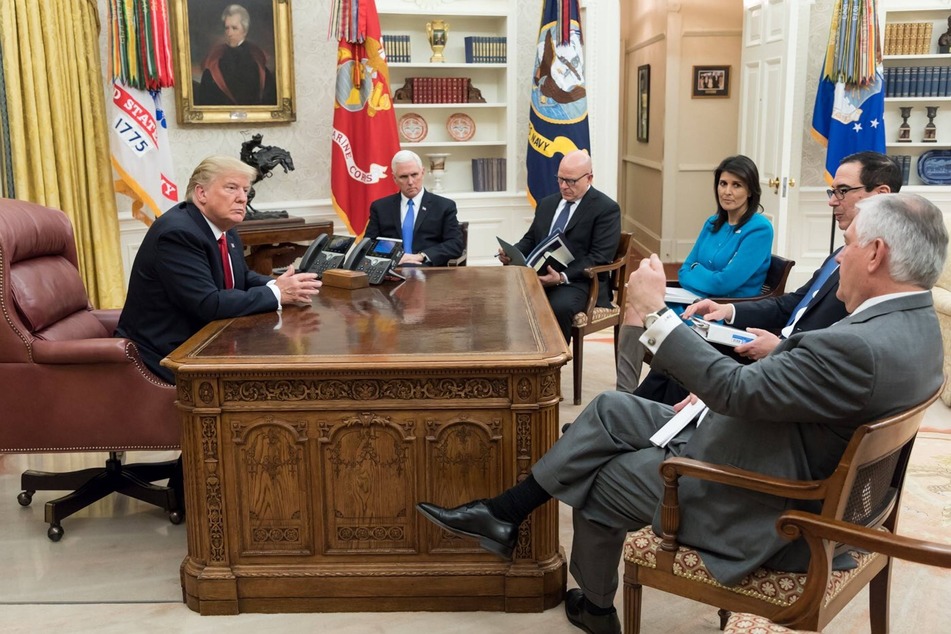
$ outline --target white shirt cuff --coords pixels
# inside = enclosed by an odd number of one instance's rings
[[[277,311],[282,311],[281,297],[281,293],[280,289],[276,286],[276,280],[270,280],[266,285],[274,294],[276,298],[277,302]]]
[[[672,310],[668,310],[649,328],[642,334],[639,340],[652,354],[656,353],[666,337],[674,328],[683,323],[682,319]]]
[[[734,323],[736,316],[736,306],[733,304],[729,304],[731,311],[731,315],[724,320],[726,324],[731,325]]]

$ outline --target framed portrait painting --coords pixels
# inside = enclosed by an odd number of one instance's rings
[[[730,89],[730,66],[693,66],[693,76],[692,98],[715,97],[729,97]]]
[[[650,65],[642,65],[638,67],[637,84],[636,127],[636,139],[640,142],[648,142],[649,138],[649,113],[650,91]]]
[[[177,67],[176,94],[178,121],[182,124],[197,124],[295,121],[296,117],[290,0],[170,0]]]

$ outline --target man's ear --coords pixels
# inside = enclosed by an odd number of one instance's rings
[[[888,245],[880,238],[876,238],[871,243],[870,255],[868,263],[868,269],[869,273],[873,273],[881,267],[887,267],[887,262],[889,251]]]

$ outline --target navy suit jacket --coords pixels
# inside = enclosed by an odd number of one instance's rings
[[[591,283],[583,272],[585,268],[611,263],[615,257],[620,237],[620,209],[618,203],[591,186],[574,211],[564,231],[567,244],[575,258],[564,271],[570,284],[583,288],[586,293]],[[537,244],[549,235],[554,216],[562,197],[559,193],[544,198],[538,202],[533,222],[523,238],[514,246],[527,256]],[[604,273],[599,276],[599,292],[598,305],[605,306],[611,302],[611,290],[609,286],[609,274]]]
[[[461,256],[464,249],[462,230],[457,219],[457,210],[454,201],[424,190],[421,202],[416,210],[413,235],[413,253],[425,253],[433,266],[446,266],[449,260]],[[382,237],[402,239],[401,202],[401,193],[375,200],[370,207],[370,216],[364,236],[371,239]]]
[[[793,293],[788,293],[776,298],[768,298],[752,302],[743,302],[735,304],[735,317],[732,326],[742,329],[754,327],[777,332],[785,326],[796,307],[809,290],[822,268],[821,265],[806,284]],[[839,270],[836,268],[808,304],[806,310],[796,323],[791,334],[827,327],[846,317],[847,312],[843,303],[836,297],[839,281]],[[837,249],[827,259],[834,258],[838,253]]]
[[[130,339],[136,344],[144,362],[151,371],[169,382],[174,382],[173,372],[160,366],[161,360],[204,326],[214,320],[276,310],[278,303],[273,291],[265,286],[272,278],[249,270],[245,262],[242,243],[234,228],[226,233],[234,279],[234,289],[224,290],[224,274],[218,245],[211,229],[198,208],[191,203],[181,203],[162,214],[150,227],[135,257],[126,300],[116,331],[116,336]]]

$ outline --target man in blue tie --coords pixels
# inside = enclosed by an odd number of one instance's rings
[[[586,151],[576,150],[564,155],[556,172],[560,192],[544,198],[537,203],[534,219],[524,237],[513,246],[526,255],[555,231],[564,231],[566,244],[575,258],[562,273],[549,268],[538,275],[566,341],[570,342],[572,317],[585,309],[590,283],[584,272],[584,268],[610,263],[614,258],[620,238],[620,211],[618,203],[591,186],[593,175],[591,158]],[[609,306],[612,292],[606,274],[602,274],[599,289],[598,306]],[[511,261],[500,249],[498,256],[501,262],[507,265]]]
[[[751,360],[757,360],[766,356],[784,339],[798,332],[828,327],[847,315],[844,305],[836,296],[839,282],[838,268],[835,259],[837,249],[824,262],[807,283],[795,291],[775,298],[732,304],[719,304],[706,298],[686,308],[683,318],[699,314],[710,320],[723,320],[728,324],[756,334],[756,340],[733,349],[736,353]],[[861,200],[878,194],[899,192],[902,182],[901,170],[889,157],[876,152],[860,152],[842,158],[828,193],[830,207],[840,230],[844,232],[852,223],[858,211],[856,206]],[[638,385],[643,349],[638,342],[642,327],[634,322],[633,311],[626,311],[619,340],[617,389],[630,392],[649,399],[674,404],[686,396],[686,390],[653,371]]]
[[[402,150],[394,155],[391,164],[393,177],[399,189],[399,193],[376,200],[371,204],[369,221],[364,236],[371,239],[381,237],[402,239],[404,254],[399,264],[415,266],[425,265],[446,266],[449,260],[461,256],[465,247],[454,201],[427,191],[423,185],[425,169],[419,156],[412,151]]]

